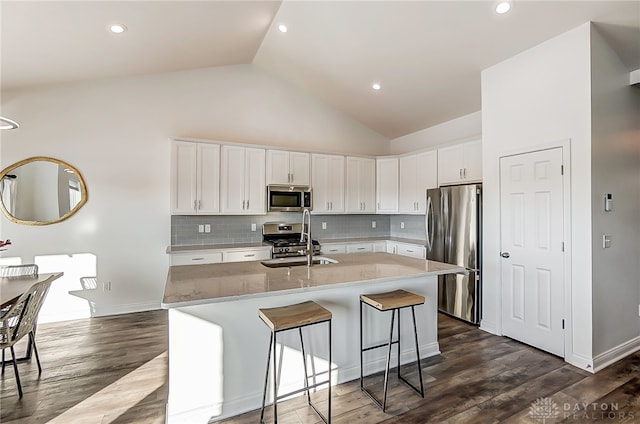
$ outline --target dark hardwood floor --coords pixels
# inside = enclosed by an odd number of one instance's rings
[[[426,392],[424,400],[391,376],[387,413],[383,413],[359,390],[357,380],[334,387],[332,422],[337,423],[499,423],[546,422],[584,423],[595,422],[623,423],[640,422],[640,353],[631,356],[594,375],[568,365],[561,359],[509,339],[492,335],[448,317],[439,315],[439,338],[442,355],[423,360],[423,378]],[[0,383],[0,423],[19,423],[164,423],[167,394],[167,311],[153,311],[141,313],[39,325],[37,339],[44,372],[39,380],[34,360],[19,365],[25,394],[22,400],[18,399],[12,367],[8,366]],[[316,423],[320,421],[303,399],[299,397],[279,404],[279,423]],[[223,422],[239,424],[258,422],[259,411],[254,411]],[[374,376],[366,382],[377,390],[381,385],[381,376]],[[325,391],[314,394],[321,408],[325,406]],[[416,378],[417,372],[407,365],[408,378]],[[271,420],[270,407],[266,415]]]

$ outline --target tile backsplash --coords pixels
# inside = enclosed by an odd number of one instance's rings
[[[262,224],[266,222],[296,222],[301,221],[301,213],[268,213],[267,215],[207,216],[171,216],[171,245],[176,246],[222,244],[262,242]],[[312,238],[322,240],[344,238],[377,237],[399,237],[417,239],[424,239],[424,216],[402,215],[348,215],[312,215]],[[210,224],[211,232],[199,233],[198,226]],[[250,230],[255,223],[256,231]],[[374,221],[376,228],[371,228]],[[322,229],[324,222],[327,229]]]

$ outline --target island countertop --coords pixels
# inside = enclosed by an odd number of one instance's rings
[[[169,268],[162,305],[165,309],[187,306],[229,301],[250,297],[262,297],[307,290],[319,290],[341,284],[360,284],[368,282],[466,272],[463,267],[433,261],[383,253],[356,253],[325,256],[338,261],[338,263],[324,265],[315,265],[310,268],[303,266],[268,268],[258,261],[199,265],[173,266]]]

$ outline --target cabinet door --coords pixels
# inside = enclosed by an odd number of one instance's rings
[[[429,189],[438,187],[438,160],[437,151],[434,150],[420,153],[416,155],[416,186],[415,199],[417,207],[414,213],[421,214],[426,214],[426,190]]]
[[[345,173],[344,157],[335,155],[312,154],[312,178],[314,202],[313,213],[320,213],[344,212],[344,189],[345,181],[344,177]]]
[[[374,248],[372,243],[350,243],[346,245],[347,253],[364,253],[373,252]]]
[[[212,214],[219,213],[220,183],[220,146],[215,144],[210,144],[203,143],[198,144],[197,157],[197,213],[202,214]]]
[[[345,163],[344,156],[330,156],[328,164],[329,168],[329,177],[330,197],[329,201],[330,205],[330,212],[344,212],[345,171]]]
[[[405,256],[424,259],[425,257],[425,250],[424,246],[411,245],[407,244],[398,244],[396,254],[400,255]]]
[[[346,157],[346,180],[345,184],[346,192],[345,198],[346,212],[351,213],[358,213],[362,211],[362,202],[360,198],[360,158],[354,157]]]
[[[386,253],[395,254],[397,254],[398,245],[394,242],[388,241],[386,243]]]
[[[265,162],[265,149],[247,148],[245,152],[245,164],[244,168],[245,172],[245,200],[246,200],[244,212],[250,214],[262,214],[266,213],[266,205]]]
[[[266,184],[281,184],[285,185],[290,183],[290,171],[289,167],[290,157],[290,153],[286,151],[276,150],[266,150]]]
[[[482,144],[481,139],[477,141],[469,142],[464,144],[464,170],[463,174],[465,178],[464,179],[469,182],[482,180]]]
[[[321,249],[322,254],[341,254],[346,253],[346,245],[342,244],[326,243],[328,244],[322,244]]]
[[[329,170],[329,157],[326,155],[316,154],[312,154],[312,164],[311,164],[313,196],[313,212],[316,213],[320,212],[325,213],[329,211],[329,203],[330,191],[328,174]]]
[[[398,211],[398,158],[378,158],[376,161],[376,195],[377,205],[376,212],[381,213],[393,213]]]
[[[418,205],[417,204],[417,187],[418,183],[417,178],[417,155],[403,156],[399,160],[399,193],[398,208],[400,213],[416,213]]]
[[[172,214],[196,214],[197,200],[197,143],[175,141],[172,143],[171,184],[171,203],[170,210]]]
[[[376,200],[376,168],[375,159],[367,158],[361,158],[359,171],[360,179],[360,201],[363,205],[362,212],[367,213],[375,213],[376,207],[375,198]]]
[[[310,183],[310,157],[309,153],[299,152],[290,152],[289,167],[289,172],[291,176],[291,183],[297,185],[308,186]]]
[[[221,211],[225,213],[243,213],[246,206],[245,187],[245,148],[235,146],[223,145],[221,151]]]
[[[461,183],[463,176],[463,148],[462,144],[456,145],[438,149],[438,184],[440,185],[456,183]]]

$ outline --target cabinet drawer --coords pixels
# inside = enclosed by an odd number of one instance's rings
[[[398,244],[396,253],[399,255],[408,256],[418,258],[425,258],[425,248],[421,246],[413,246]]]
[[[373,252],[374,248],[372,243],[355,243],[351,244],[347,244],[347,253],[354,253]]]
[[[342,254],[347,253],[346,245],[342,244],[323,244],[321,247],[321,252],[324,254]]]
[[[215,252],[211,253],[199,253],[177,254],[172,254],[170,260],[172,266],[189,265],[208,264],[221,263],[223,258],[222,256],[222,252]]]
[[[235,262],[252,261],[270,259],[271,257],[271,253],[270,249],[252,249],[248,250],[227,251],[223,252],[223,262]]]

